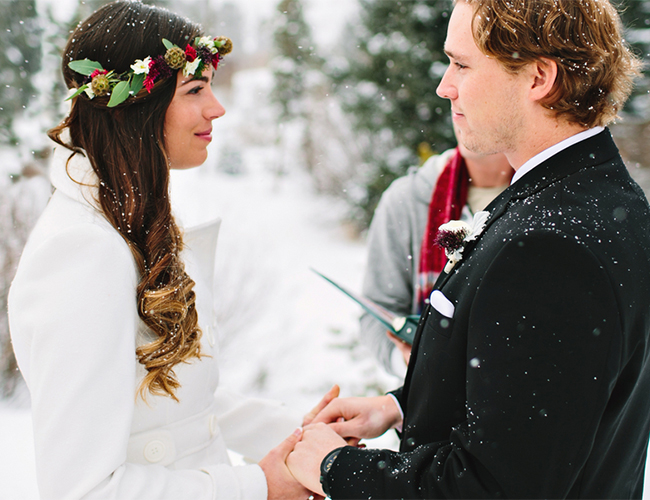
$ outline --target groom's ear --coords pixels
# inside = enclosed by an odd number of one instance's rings
[[[559,86],[557,84],[558,70],[556,61],[548,58],[540,58],[529,65],[528,69],[530,76],[530,86],[529,97],[531,101],[535,101],[541,104],[549,104],[557,99],[559,90]]]

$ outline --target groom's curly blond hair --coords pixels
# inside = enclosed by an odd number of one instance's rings
[[[640,74],[641,62],[632,52],[623,38],[623,30],[619,15],[609,0],[457,0],[456,3],[464,1],[474,8],[473,29],[475,43],[482,52],[500,62],[507,71],[517,73],[526,65],[544,58],[557,62],[558,74],[554,88],[542,104],[567,120],[587,127],[604,126],[615,119],[632,91],[634,79]]]

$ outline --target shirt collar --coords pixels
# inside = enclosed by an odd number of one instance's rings
[[[537,166],[561,151],[579,142],[587,139],[596,135],[604,130],[604,127],[599,126],[578,133],[544,150],[528,160],[516,171],[511,182],[511,186],[519,179],[532,170]]]

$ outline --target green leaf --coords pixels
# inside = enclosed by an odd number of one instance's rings
[[[68,66],[74,71],[81,74],[86,76],[90,76],[95,70],[104,70],[101,64],[97,62],[86,59],[69,62]]]
[[[142,89],[144,80],[146,75],[143,73],[139,74],[134,74],[130,83],[130,90],[133,94],[134,95],[136,94]]]
[[[65,100],[65,101],[70,100],[76,97],[86,90],[86,89],[90,86],[86,84],[76,90],[76,92],[66,99]]]
[[[106,107],[114,107],[120,104],[126,100],[129,96],[130,84],[126,81],[122,81],[116,85],[111,93],[111,97]]]
[[[162,41],[164,45],[168,50],[174,47],[175,47],[175,45],[167,39],[163,38]]]

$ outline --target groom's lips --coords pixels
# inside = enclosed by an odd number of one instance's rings
[[[454,120],[459,119],[464,117],[465,116],[461,113],[457,113],[459,112],[452,110],[452,119]]]

